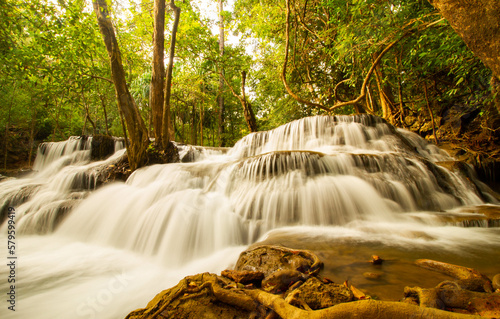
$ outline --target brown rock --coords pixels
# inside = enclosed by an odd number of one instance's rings
[[[304,306],[305,303],[309,308],[314,310],[327,308],[340,303],[349,302],[354,300],[354,296],[350,289],[343,285],[333,284],[325,284],[315,277],[311,277],[303,284],[298,288],[292,291],[286,298],[287,301],[293,305],[298,306]]]
[[[264,273],[263,273],[259,271],[248,271],[244,270],[240,271],[236,270],[225,270],[221,272],[221,276],[228,278],[236,282],[237,283],[248,284],[252,283],[259,284],[264,278]]]
[[[302,272],[302,273],[313,274],[317,273],[323,265],[317,256],[311,252],[306,250],[296,250],[278,246],[264,245],[251,248],[241,253],[235,268],[237,270],[258,271],[263,272],[266,277],[279,270],[296,270]]]
[[[291,286],[296,283],[300,281],[305,281],[307,278],[307,276],[296,270],[292,270],[289,269],[285,270],[280,270],[273,273],[266,277],[262,282],[262,286],[264,290],[274,293],[278,293],[285,292]]]
[[[496,290],[500,289],[500,274],[496,274],[493,278],[492,281],[492,285],[494,290]]]
[[[376,255],[372,255],[372,258],[371,263],[374,265],[380,265],[382,264],[384,260],[378,256]]]

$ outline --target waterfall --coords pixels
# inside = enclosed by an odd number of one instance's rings
[[[115,145],[116,153],[104,161],[90,162],[92,137],[70,137],[67,141],[46,143],[40,144],[33,167],[34,173],[26,178],[5,181],[0,184],[0,220],[5,221],[8,206],[16,207],[18,212],[17,217],[17,231],[28,233],[43,233],[53,231],[57,225],[72,208],[77,203],[87,196],[91,190],[95,189],[99,169],[113,163],[124,154],[123,141],[117,139]]]
[[[452,251],[472,249],[479,243],[484,247],[498,241],[498,233],[486,228],[499,224],[484,219],[468,222],[455,216],[463,216],[462,207],[494,206],[499,203],[485,203],[483,194],[468,178],[439,164],[454,160],[448,154],[413,133],[395,128],[373,115],[352,116],[318,116],[301,119],[269,131],[249,134],[230,149],[208,148],[177,144],[182,162],[141,168],[133,173],[126,182],[116,182],[94,190],[96,177],[101,168],[113,164],[125,151],[119,150],[107,160],[90,162],[91,139],[71,138],[65,142],[41,144],[34,167],[37,172],[25,178],[0,182],[0,201],[4,221],[7,207],[15,207],[20,250],[26,260],[23,264],[25,275],[20,281],[20,295],[36,305],[24,314],[37,314],[42,308],[48,318],[86,317],[115,318],[143,305],[157,292],[166,288],[188,272],[219,271],[229,265],[246,246],[260,240],[290,233],[326,241],[346,241],[381,243],[386,246],[431,247]],[[123,292],[110,293],[109,300],[91,303],[111,282],[123,283]],[[49,307],[59,307],[46,300],[54,295],[64,300],[63,310],[53,311]],[[67,297],[59,292],[68,289]],[[148,291],[137,296],[137,290]]]

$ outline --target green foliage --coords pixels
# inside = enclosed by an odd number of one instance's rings
[[[383,58],[368,85],[372,106],[376,114],[383,115],[380,101],[383,93],[390,96],[392,111],[387,117],[396,117],[402,110],[406,114],[417,112],[425,106],[424,83],[431,100],[436,101],[435,115],[466,94],[472,104],[488,96],[490,72],[472,54],[446,21],[435,23],[440,17],[429,3],[423,0],[351,0],[290,0],[290,45],[287,69],[287,80],[292,90],[305,99],[328,106],[357,96],[365,76],[377,55],[392,41],[398,42]],[[70,135],[101,133],[123,135],[121,121],[116,105],[113,85],[106,80],[110,78],[109,60],[89,0],[52,1],[48,0],[0,0],[0,126],[28,131],[36,141],[65,139]],[[248,133],[240,103],[226,85],[223,92],[219,92],[219,72],[223,69],[228,82],[237,94],[241,94],[241,71],[247,71],[246,91],[261,129],[270,129],[295,119],[325,112],[302,105],[287,94],[280,78],[285,52],[286,1],[236,0],[233,12],[223,11],[226,34],[234,33],[240,37],[240,44],[226,43],[225,54],[221,57],[218,45],[218,36],[211,33],[217,22],[202,17],[199,9],[190,2],[176,1],[181,10],[172,87],[172,113],[176,141],[218,146],[218,95],[224,96],[226,114],[224,139],[230,144]],[[153,1],[130,0],[126,7],[114,0],[111,10],[130,90],[146,123],[150,126],[149,88],[152,52]],[[167,12],[166,48],[169,44],[169,29],[172,17]],[[334,111],[338,113],[352,113],[355,109],[351,106]]]
[[[437,22],[441,17],[427,1],[413,0],[392,0],[388,1],[368,0],[341,1],[337,0],[290,0],[290,45],[287,69],[287,79],[292,90],[304,99],[330,107],[339,102],[353,99],[358,96],[363,80],[378,54],[392,42],[398,43],[383,58],[368,85],[372,99],[373,109],[378,115],[386,115],[390,121],[401,112],[400,105],[404,106],[404,113],[416,112],[424,96],[423,83],[427,84],[431,99],[441,101],[445,107],[464,94],[473,94],[479,97],[487,95],[489,72],[467,48],[460,38],[445,21]],[[258,84],[267,88],[256,97],[276,104],[286,95],[280,87],[279,72],[283,65],[286,17],[285,1],[274,2],[269,0],[237,0],[235,6],[238,31],[259,44],[254,57],[254,65],[260,72]],[[391,103],[391,113],[383,114],[380,100],[384,94]],[[266,114],[273,114],[272,110],[291,110],[296,104],[291,103],[287,106],[272,105],[266,109]],[[354,110],[351,106],[343,109],[336,109],[335,113],[348,113]],[[397,90],[401,86],[401,99]],[[291,118],[280,112],[287,120]],[[318,111],[309,110],[307,114]]]

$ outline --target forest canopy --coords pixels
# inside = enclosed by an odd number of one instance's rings
[[[171,86],[171,139],[178,142],[209,146],[231,145],[251,131],[244,106],[250,107],[259,130],[266,130],[301,117],[318,114],[350,114],[364,112],[375,114],[398,126],[411,127],[429,120],[437,126],[456,105],[462,105],[461,112],[474,112],[480,116],[487,116],[495,97],[490,90],[491,71],[475,56],[449,24],[427,0],[355,0],[349,1],[327,0],[237,0],[233,3],[222,3],[223,10],[210,17],[205,8],[212,6],[216,10],[215,0],[189,1],[175,1],[181,12],[178,28]],[[1,142],[4,167],[20,162],[31,162],[36,142],[66,140],[70,135],[95,134],[125,135],[115,95],[108,56],[90,0],[0,0],[0,106]],[[110,19],[113,23],[128,87],[150,136],[154,136],[150,97],[153,52],[154,0],[108,1]],[[165,66],[167,61],[174,15],[167,2],[165,17]],[[222,55],[218,28],[221,20],[226,41]],[[15,148],[24,145],[21,153]]]

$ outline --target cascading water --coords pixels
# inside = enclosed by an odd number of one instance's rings
[[[231,265],[244,248],[260,239],[277,242],[305,238],[315,243],[348,243],[354,247],[361,243],[412,250],[433,250],[469,253],[478,248],[495,250],[500,234],[497,229],[454,226],[449,217],[462,214],[461,207],[483,205],[486,197],[475,185],[459,174],[439,166],[439,162],[453,160],[444,152],[410,132],[395,129],[375,116],[318,116],[295,121],[271,131],[249,134],[228,151],[179,145],[181,159],[196,162],[149,166],[137,171],[124,183],[113,183],[90,193],[99,167],[110,165],[124,152],[120,151],[105,161],[89,163],[89,147],[76,139],[40,147],[34,168],[40,171],[29,178],[0,182],[2,213],[10,206],[16,209],[16,229],[23,234],[17,237],[18,273],[16,284],[16,313],[1,309],[2,318],[119,318],[136,308],[142,307],[159,291],[173,285],[185,275],[208,271],[217,272]],[[0,277],[8,278],[8,269],[0,268]],[[0,287],[8,292],[9,286],[4,281]],[[7,223],[2,225],[2,236],[6,235]]]

